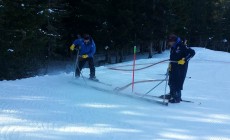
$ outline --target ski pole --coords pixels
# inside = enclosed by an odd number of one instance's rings
[[[167,93],[165,92],[167,92],[168,80],[166,80],[165,89],[163,101],[165,103],[166,98],[165,100],[165,98]],[[169,66],[168,66],[166,74],[166,78],[164,79],[168,79],[169,75]],[[170,65],[170,64],[169,63],[169,65]]]
[[[163,80],[161,81],[151,89],[142,96],[144,96],[148,94],[152,91],[162,83],[166,80]]]
[[[79,67],[78,65],[79,72],[80,70],[80,75],[81,75],[84,81],[85,85],[88,85],[85,79],[85,78],[79,68]]]
[[[134,46],[134,52],[133,65],[133,69],[132,82],[132,93],[134,90],[134,77],[135,67],[136,53],[136,46]]]
[[[84,81],[85,85],[87,85],[87,83],[80,69],[78,63],[79,65],[79,50],[77,50],[77,56],[75,66],[75,72],[74,76],[76,76],[76,70],[79,69],[77,70],[81,73],[80,74],[82,77]]]
[[[76,60],[75,63],[73,76],[75,77],[76,75],[76,71],[78,67],[79,70],[78,63],[79,59],[78,61],[79,57],[79,50],[77,50]]]
[[[167,84],[169,71],[169,68],[167,68],[167,71],[165,75],[166,75],[165,79],[161,81],[151,89],[142,96],[144,96],[148,94],[152,91],[162,83],[165,81],[166,81],[166,86]],[[165,91],[166,93],[166,88]]]

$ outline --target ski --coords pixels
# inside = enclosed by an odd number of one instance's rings
[[[159,96],[146,94],[142,94],[142,96],[148,96],[156,98],[164,99],[164,95]],[[196,103],[194,101],[186,100],[182,99],[181,102],[192,103]],[[200,102],[197,104],[202,104]],[[168,100],[167,98],[166,100]]]
[[[157,96],[145,94],[139,93],[137,92],[133,93],[143,98],[148,98],[146,97],[151,98],[160,99],[160,100],[162,103],[163,104],[167,106],[168,106],[168,102],[169,103],[168,99],[164,98],[166,99],[162,98],[161,98]]]
[[[151,97],[147,97],[141,96],[137,94],[133,93],[128,93],[130,94],[120,92],[116,90],[113,91],[116,93],[116,94],[128,97],[137,99],[142,100],[143,100],[156,103],[163,105],[168,106],[168,102],[163,102],[162,100],[158,100],[159,98],[156,100],[156,97],[155,99]]]
[[[91,79],[84,76],[81,77],[84,79],[86,79],[90,81],[102,84],[108,86],[112,86],[112,84],[107,83],[103,82],[98,79]]]
[[[127,97],[138,100],[143,101],[147,101],[151,103],[158,103],[162,105],[166,105],[167,107],[168,103],[163,103],[162,101],[153,99],[153,98],[146,97],[142,97],[137,95],[133,93],[128,93],[130,94],[124,93],[122,93],[118,91],[109,89],[103,88],[97,86],[91,85],[87,85],[85,86],[96,90],[99,91],[106,93],[111,94],[122,96]]]
[[[112,84],[109,84],[104,82],[98,81],[100,80],[97,81],[89,79],[90,80],[94,82],[95,82],[108,86],[112,86]]]
[[[119,92],[121,91],[114,89],[113,91],[112,89],[112,85],[110,84],[98,81],[94,81],[89,79],[90,78],[85,77],[85,79],[83,79],[85,82],[86,83],[82,83],[82,79],[76,80],[77,81],[73,81],[73,83],[78,85],[82,87],[85,87],[94,89],[98,91],[100,91],[106,93],[113,94],[121,96],[127,97],[138,100],[143,101],[147,101],[151,103],[157,103],[163,105],[168,106],[168,103],[166,102],[161,101],[163,100],[159,100],[160,98],[157,99],[156,97],[154,100],[154,98],[146,96],[146,97],[141,96],[133,93],[127,93]],[[88,82],[90,81],[101,84],[106,85],[108,86],[106,87],[105,85],[103,88],[99,86],[93,84],[87,83],[88,80]]]
[[[193,101],[187,100],[182,99],[181,102],[194,103]],[[161,98],[163,99],[164,97],[164,95],[160,95],[162,96],[155,96]],[[154,96],[153,94],[152,96]]]

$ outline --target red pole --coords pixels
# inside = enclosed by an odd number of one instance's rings
[[[136,46],[134,46],[134,52],[133,65],[133,69],[132,82],[132,93],[134,90],[134,79],[135,67],[136,53]]]

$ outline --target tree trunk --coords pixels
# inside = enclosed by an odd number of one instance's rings
[[[123,57],[124,59],[123,54],[123,49],[121,49],[123,48],[119,49],[119,61],[120,63],[123,62]]]
[[[148,46],[149,50],[149,54],[148,58],[152,58],[153,54],[153,42],[151,41]]]

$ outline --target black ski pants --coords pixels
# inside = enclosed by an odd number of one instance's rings
[[[95,77],[95,72],[94,59],[91,57],[85,58],[85,59],[80,57],[79,60],[78,65],[76,67],[75,76],[80,76],[80,73],[86,62],[88,61],[88,63],[90,70],[90,76],[91,78]]]
[[[171,71],[169,73],[169,84],[168,82],[170,89],[170,95],[175,99],[176,99],[180,100],[181,98],[181,90],[183,90],[183,86],[186,76],[188,67],[188,63],[184,64],[186,65],[171,64]]]

